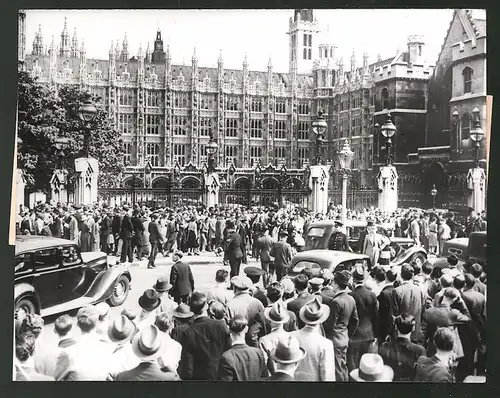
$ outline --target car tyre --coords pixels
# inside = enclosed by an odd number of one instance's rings
[[[15,310],[22,309],[23,309],[26,314],[35,314],[37,313],[35,304],[34,303],[32,299],[28,297],[24,297],[17,301],[17,302],[15,306]]]
[[[109,305],[114,307],[119,306],[124,303],[127,298],[130,288],[129,286],[130,282],[128,278],[124,275],[121,275],[116,282],[111,296],[108,301]]]

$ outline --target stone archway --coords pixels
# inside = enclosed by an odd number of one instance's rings
[[[435,200],[435,204],[436,208],[443,208],[448,202],[448,190],[449,190],[447,174],[446,170],[441,162],[434,161],[427,168],[423,176],[423,182],[422,186],[424,199],[424,204],[427,208],[431,208],[433,205],[433,199],[431,193],[433,186],[435,186],[437,193]]]
[[[161,189],[167,189],[169,186],[169,179],[166,177],[161,176],[163,177],[158,177],[153,180],[152,183],[152,188]]]
[[[188,188],[197,189],[201,188],[201,183],[199,179],[195,177],[191,176],[189,176],[182,179],[181,183],[181,187],[184,188]]]

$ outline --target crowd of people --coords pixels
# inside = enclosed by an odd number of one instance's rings
[[[448,269],[435,268],[427,261],[420,269],[418,264],[403,264],[400,273],[377,266],[370,273],[362,266],[333,273],[324,269],[319,277],[306,270],[293,278],[286,276],[279,281],[273,280],[263,289],[261,279],[265,272],[261,267],[245,266],[244,275],[230,276],[224,267],[216,271],[214,287],[202,291],[190,286],[186,295],[179,294],[174,285],[182,284],[184,279],[194,284],[188,264],[182,264],[182,254],[177,252],[175,266],[187,266],[188,273],[171,272],[170,281],[162,277],[139,298],[140,314],[124,307],[120,315],[111,318],[109,305],[102,303],[81,308],[74,319],[66,314],[56,319],[53,329],[59,340],[53,347],[41,343],[43,318],[18,310],[15,315],[15,379],[71,381],[87,380],[146,381],[204,380],[241,381],[371,381],[476,382],[484,380],[486,351],[486,277],[480,265],[474,263],[469,273],[457,267],[457,259],[450,256]]]
[[[154,268],[157,254],[172,255],[170,278],[159,278],[155,285],[144,291],[138,302],[141,313],[125,307],[119,316],[110,317],[109,305],[102,303],[81,308],[75,317],[63,314],[54,322],[54,332],[58,337],[57,347],[41,343],[43,318],[18,310],[15,315],[15,380],[73,380],[160,381],[190,380],[255,381],[378,381],[475,382],[484,380],[486,351],[486,274],[479,263],[465,269],[454,255],[447,257],[448,267],[434,267],[431,262],[403,264],[398,270],[385,268],[384,237],[374,232],[373,225],[393,225],[393,235],[411,237],[417,244],[437,253],[447,239],[486,229],[486,214],[470,214],[464,226],[456,222],[452,215],[441,215],[416,209],[385,213],[373,208],[348,212],[348,220],[367,220],[367,231],[360,239],[357,250],[374,257],[370,269],[357,264],[353,269],[334,272],[326,269],[317,274],[306,268],[293,278],[286,274],[294,252],[303,250],[308,225],[315,220],[334,219],[336,227],[335,250],[354,250],[347,243],[340,218],[341,207],[332,207],[327,214],[316,214],[302,209],[191,207],[175,209],[154,209],[137,205],[111,209],[104,205],[83,207],[58,205],[41,205],[32,212],[23,212],[18,222],[20,233],[50,235],[74,240],[83,251],[99,250],[120,256],[121,263],[148,257],[148,268]],[[196,255],[209,250],[223,257],[225,267],[216,271],[214,285],[211,289],[196,289],[191,267],[182,259],[186,255]],[[245,266],[241,276],[240,265],[248,263],[248,257],[260,260],[260,267]]]

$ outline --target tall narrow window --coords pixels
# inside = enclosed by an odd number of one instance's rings
[[[389,107],[389,93],[387,88],[383,88],[385,89],[382,89],[382,109],[388,109]]]
[[[155,167],[159,166],[159,152],[160,148],[159,144],[152,144],[152,143],[146,145],[146,154],[150,161],[151,161],[151,165]]]
[[[472,77],[473,71],[470,67],[466,67],[463,71],[463,76],[464,90],[464,94],[467,93],[471,93],[472,91]]]
[[[286,139],[286,122],[284,121],[275,121],[275,138],[278,139]]]
[[[262,138],[262,120],[250,120],[250,134],[251,138]]]
[[[236,119],[226,119],[226,137],[232,137],[236,138],[238,135],[238,120]]]
[[[301,121],[297,123],[298,132],[297,136],[299,140],[307,140],[309,135],[309,124],[310,123]]]
[[[462,114],[461,125],[461,140],[465,140],[469,139],[470,135],[471,121],[471,116],[467,113],[463,115]]]
[[[181,167],[185,166],[186,160],[186,145],[184,144],[174,144],[173,147],[173,163],[178,162]]]
[[[124,152],[125,150],[124,158],[124,162],[126,166],[131,165],[132,146],[132,143],[130,142],[124,142]]]

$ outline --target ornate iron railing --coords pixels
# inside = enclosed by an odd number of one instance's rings
[[[361,210],[364,208],[370,208],[371,206],[378,207],[378,191],[375,189],[347,189],[347,208],[354,210]],[[342,205],[342,189],[329,189],[329,203],[335,205]]]

